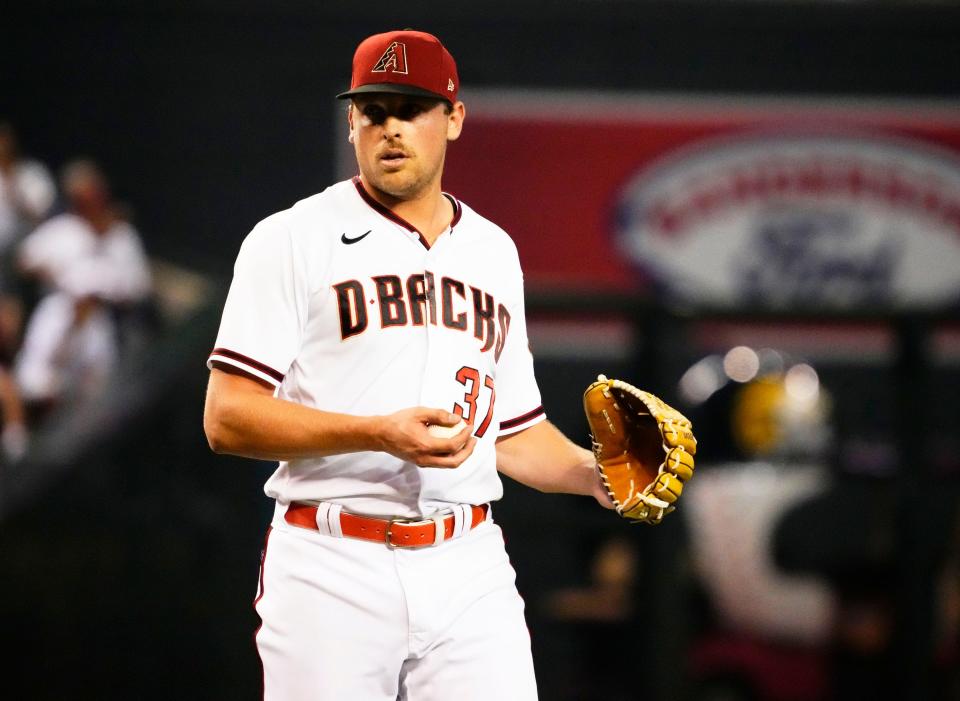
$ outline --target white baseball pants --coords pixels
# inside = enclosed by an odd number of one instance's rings
[[[265,550],[255,608],[263,621],[255,639],[264,669],[264,699],[271,701],[450,701],[535,701],[537,697],[528,630],[523,617],[524,604],[515,587],[515,573],[509,562],[500,528],[489,519],[467,534],[434,547],[389,550],[384,544],[331,536],[285,523],[282,505],[278,505]]]

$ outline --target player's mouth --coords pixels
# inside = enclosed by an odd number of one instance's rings
[[[409,157],[402,149],[388,149],[379,156],[379,160],[382,165],[389,169],[401,168]]]

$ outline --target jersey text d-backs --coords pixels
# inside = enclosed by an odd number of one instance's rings
[[[356,178],[340,183],[260,222],[241,246],[215,347],[207,363],[227,363],[274,385],[278,397],[322,410],[359,415],[382,415],[417,405],[450,410],[468,420],[478,441],[473,454],[457,469],[421,468],[383,452],[363,452],[282,462],[264,487],[267,494],[281,501],[332,501],[355,513],[416,518],[458,503],[482,503],[498,499],[503,491],[496,469],[495,440],[544,420],[526,333],[522,275],[515,246],[504,231],[447,195],[456,212],[451,225],[430,247],[413,227],[370,197]]]

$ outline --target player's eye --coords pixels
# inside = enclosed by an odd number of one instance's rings
[[[423,112],[423,106],[417,103],[404,103],[396,110],[396,116],[403,121],[410,121]]]
[[[365,106],[362,112],[364,116],[372,125],[381,125],[386,121],[387,115],[387,111],[380,105],[371,104]]]

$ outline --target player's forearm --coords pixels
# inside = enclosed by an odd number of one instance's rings
[[[524,431],[500,440],[497,445],[497,467],[500,472],[525,485],[543,492],[588,495],[596,497],[602,491],[592,453],[574,444],[549,422],[545,421]]]
[[[268,460],[285,460],[311,456],[318,456],[377,449],[377,417],[361,417],[322,411],[276,398],[271,395],[244,393],[220,393],[209,391],[204,416],[204,428],[211,448],[216,452]]]
[[[476,443],[467,426],[450,437],[436,437],[427,428],[431,425],[454,426],[460,418],[447,410],[425,407],[409,407],[384,416],[359,416],[323,411],[274,397],[272,387],[228,365],[216,362],[210,376],[204,415],[204,429],[210,445],[215,452],[271,460],[284,460],[365,451],[381,451],[426,468],[456,468],[470,456]]]

